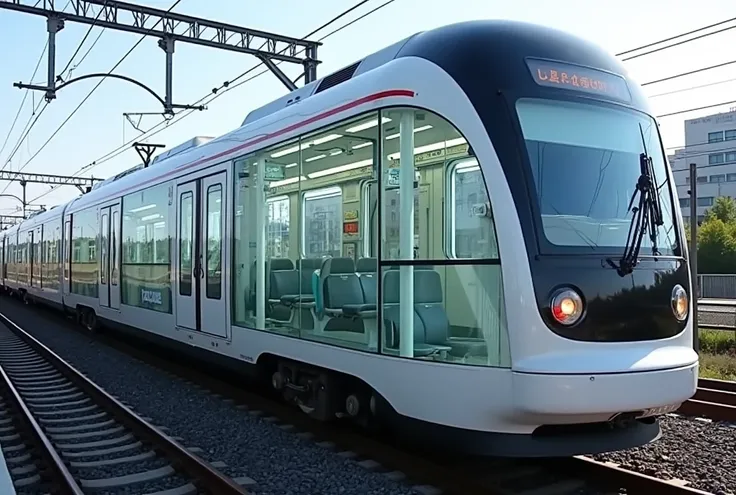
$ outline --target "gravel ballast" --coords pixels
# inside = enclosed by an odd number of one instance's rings
[[[27,307],[2,296],[0,300],[0,310],[102,387],[135,409],[138,414],[150,418],[155,425],[165,427],[168,434],[183,439],[182,443],[188,447],[198,447],[197,455],[211,462],[222,461],[227,465],[219,468],[223,473],[234,478],[247,477],[256,482],[245,486],[249,493],[264,495],[340,495],[355,494],[375,495],[412,494],[416,492],[407,486],[391,480],[382,474],[364,469],[354,460],[339,456],[337,452],[326,449],[238,408],[234,405],[143,364],[126,355],[67,328],[62,320],[54,323],[55,315],[40,308]]]
[[[678,479],[690,481],[688,486],[720,495],[736,493],[736,424],[712,422],[706,419],[690,418],[677,415],[669,415],[660,419],[663,434],[660,440],[638,448],[592,456],[599,461],[608,461],[618,463],[621,467],[662,479]]]
[[[139,414],[151,418],[154,424],[165,426],[170,435],[184,438],[183,445],[202,448],[196,453],[209,461],[224,461],[227,466],[220,469],[230,477],[250,477],[257,484],[245,486],[250,493],[282,495],[319,494],[416,494],[411,488],[388,479],[382,474],[368,471],[354,461],[281,429],[193,386],[188,385],[70,329],[52,313],[20,304],[1,297],[0,310],[103,387],[133,407]],[[689,486],[720,495],[736,494],[736,426],[673,415],[661,418],[663,433],[661,440],[639,448],[593,456],[596,460],[615,462],[628,469],[663,479],[680,479],[690,482]]]

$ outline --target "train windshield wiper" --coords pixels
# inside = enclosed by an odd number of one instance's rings
[[[632,273],[638,262],[638,258],[644,234],[648,229],[654,257],[660,253],[657,246],[657,233],[658,227],[664,225],[652,158],[648,155],[643,130],[639,124],[644,150],[640,155],[640,174],[627,211],[632,211],[632,217],[623,256],[617,265],[611,258],[607,259],[608,264],[615,268],[621,277]],[[639,195],[638,205],[632,208],[637,195]]]

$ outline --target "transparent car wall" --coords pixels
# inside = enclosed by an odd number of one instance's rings
[[[410,108],[392,108],[364,114],[245,157],[235,161],[233,321],[237,325],[359,350],[417,359],[485,366],[510,366],[500,260],[490,203],[478,161],[468,153],[468,143],[447,120],[429,111]],[[263,270],[258,270],[258,252],[262,245],[265,252]],[[264,295],[259,300],[259,283]]]

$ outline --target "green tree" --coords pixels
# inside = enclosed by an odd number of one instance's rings
[[[727,223],[714,215],[701,224],[698,234],[698,272],[703,273],[736,273],[736,221]]]
[[[720,196],[722,197],[717,197],[712,207],[706,212],[705,219],[706,222],[715,218],[719,219],[727,225],[736,224],[736,202],[733,198],[726,196]]]

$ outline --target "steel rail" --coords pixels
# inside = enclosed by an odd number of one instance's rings
[[[37,450],[45,462],[44,466],[51,472],[51,481],[62,495],[85,495],[83,490],[76,481],[44,432],[28,408],[2,366],[0,366],[0,375],[8,397],[12,402],[18,414],[19,419],[26,427],[31,436]]]
[[[205,489],[216,495],[247,495],[247,491],[230,478],[222,474],[205,461],[191,452],[157,428],[147,422],[77,370],[46,346],[28,333],[2,313],[0,313],[0,322],[48,361],[64,376],[88,395],[99,405],[108,410],[119,422],[140,438],[150,444],[152,448],[162,451],[169,459],[189,476],[196,478]],[[50,442],[46,439],[48,446],[52,449]],[[41,428],[34,422],[37,428]]]

